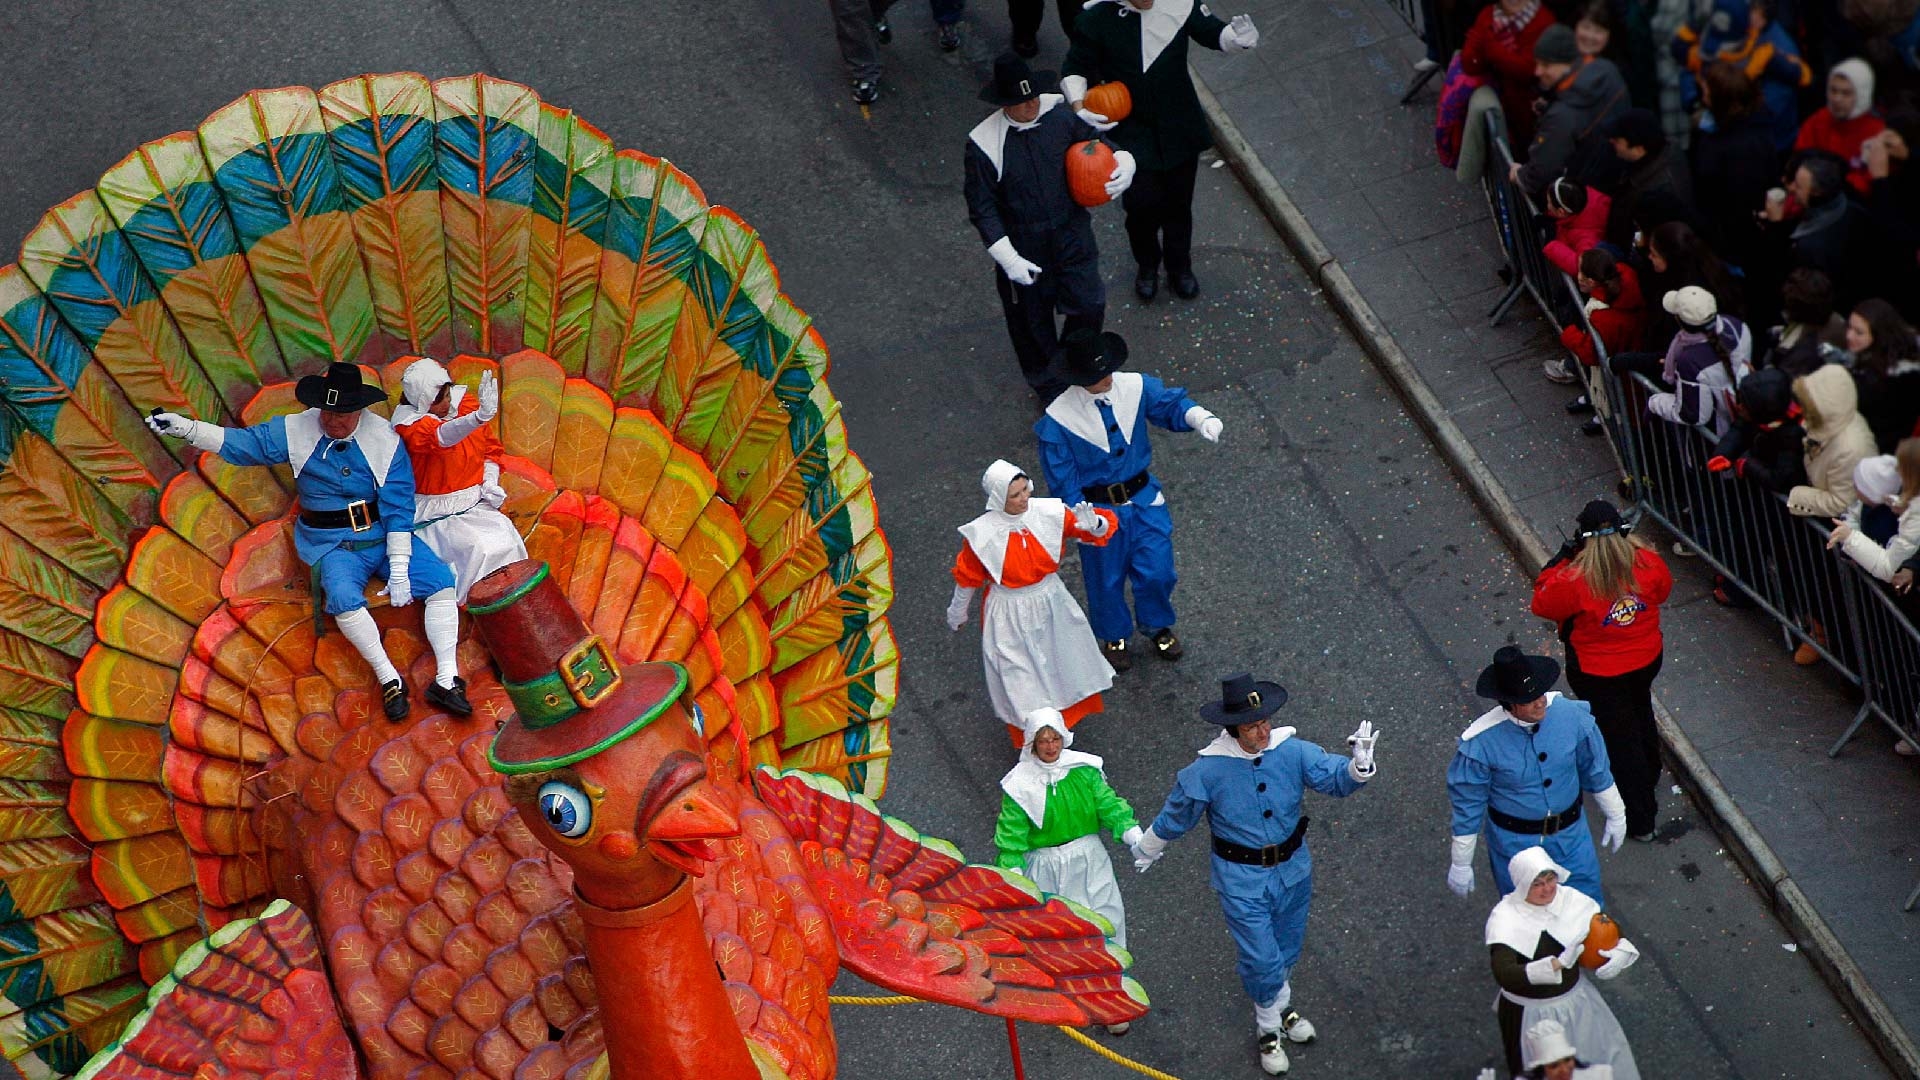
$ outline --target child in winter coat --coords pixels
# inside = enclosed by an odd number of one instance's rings
[[[1555,238],[1544,245],[1544,254],[1553,265],[1570,276],[1578,273],[1580,256],[1600,243],[1604,237],[1611,199],[1596,189],[1584,186],[1562,176],[1552,181],[1546,192],[1546,214],[1554,223]]]
[[[1857,391],[1852,375],[1841,365],[1827,365],[1794,381],[1793,389],[1805,415],[1804,465],[1808,480],[1788,493],[1789,512],[1799,516],[1833,517],[1844,512],[1858,498],[1852,476],[1859,461],[1876,453],[1873,432],[1857,408]]]
[[[1793,398],[1792,379],[1785,371],[1770,368],[1751,373],[1740,381],[1734,409],[1734,423],[1716,445],[1707,466],[1714,473],[1731,471],[1735,476],[1755,481],[1768,490],[1783,495],[1807,481],[1803,459],[1806,432],[1800,421],[1801,409]]]
[[[1790,35],[1771,18],[1771,5],[1765,0],[1715,0],[1703,26],[1682,25],[1676,33],[1671,48],[1683,68],[1681,87],[1683,105],[1690,110],[1699,102],[1698,76],[1716,62],[1731,63],[1761,87],[1764,114],[1776,148],[1783,152],[1791,147],[1799,130],[1797,94],[1812,83],[1812,73]]]
[[[1719,314],[1713,294],[1698,286],[1688,286],[1666,294],[1662,306],[1680,324],[1665,356],[1662,375],[1665,382],[1676,390],[1651,396],[1646,406],[1650,414],[1674,423],[1692,425],[1711,423],[1717,437],[1725,434],[1731,422],[1734,387],[1751,371],[1751,335],[1741,320]]]
[[[1848,557],[1881,581],[1890,581],[1902,564],[1920,550],[1920,505],[1916,505],[1916,496],[1920,496],[1920,439],[1908,438],[1901,442],[1893,456],[1897,470],[1898,484],[1878,484],[1873,481],[1874,472],[1868,466],[1883,459],[1868,459],[1861,464],[1857,482],[1859,498],[1849,508],[1844,519],[1836,518],[1827,542],[1828,550],[1839,546]],[[1897,532],[1884,544],[1875,541],[1861,528],[1862,511],[1867,505],[1886,506],[1899,512]]]
[[[1645,307],[1637,274],[1630,265],[1616,260],[1609,250],[1597,246],[1581,254],[1575,283],[1586,298],[1584,305],[1585,320],[1575,320],[1561,331],[1560,343],[1588,369],[1596,368],[1601,348],[1610,356],[1639,347],[1644,331]],[[1567,404],[1568,411],[1577,415],[1595,412],[1591,394],[1583,394]],[[1597,436],[1605,431],[1598,416],[1590,416],[1580,429],[1584,435]],[[1600,373],[1589,370],[1589,379]]]

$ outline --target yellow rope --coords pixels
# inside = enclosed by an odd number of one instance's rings
[[[1125,1056],[1103,1045],[1076,1029],[1059,1025],[1057,1029],[1075,1042],[1091,1050],[1102,1058],[1156,1080],[1179,1080],[1179,1078]],[[922,999],[904,995],[890,996],[869,996],[833,995],[828,998],[831,1004],[851,1006],[886,1006],[917,1003],[922,1003]]]
[[[1061,1026],[1057,1029],[1066,1034],[1069,1038],[1108,1060],[1155,1080],[1180,1080],[1177,1077],[1146,1065],[1119,1053],[1097,1042],[1083,1033],[1071,1027]]]

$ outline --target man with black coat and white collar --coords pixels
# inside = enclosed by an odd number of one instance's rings
[[[1075,24],[1061,82],[1062,93],[1082,118],[1134,155],[1140,171],[1123,200],[1130,243],[1137,265],[1135,292],[1146,303],[1157,294],[1159,269],[1164,262],[1170,288],[1183,299],[1197,295],[1199,285],[1191,267],[1192,201],[1199,154],[1212,145],[1210,131],[1188,71],[1187,40],[1225,52],[1244,52],[1258,45],[1258,32],[1247,14],[1224,23],[1200,0],[1087,0]],[[1132,108],[1128,116],[1116,123],[1082,106],[1089,83],[1121,81],[1130,93]]]
[[[1065,170],[1070,146],[1097,136],[1091,125],[1062,106],[1061,95],[1041,93],[1039,88],[1054,81],[1052,72],[1033,73],[1023,59],[1010,53],[996,59],[993,78],[979,96],[998,109],[972,130],[965,153],[965,192],[970,218],[998,269],[995,278],[1013,348],[1024,375],[1044,406],[1065,387],[1048,369],[1062,334],[1081,328],[1097,332],[1104,321],[1105,295],[1098,267],[1098,252],[1088,211],[1073,200]],[[1106,191],[1113,198],[1125,192],[1135,172],[1133,156],[1118,150]],[[1056,327],[1056,311],[1065,317],[1065,327]]]
[[[1351,759],[1294,736],[1293,727],[1273,727],[1269,719],[1288,699],[1285,688],[1241,672],[1222,681],[1221,700],[1201,706],[1199,715],[1223,729],[1180,774],[1158,817],[1131,847],[1137,871],[1146,872],[1167,848],[1205,818],[1212,834],[1211,885],[1216,892],[1238,955],[1236,970],[1255,1005],[1256,1035],[1261,1068],[1270,1075],[1284,1074],[1291,1066],[1283,1042],[1307,1043],[1316,1037],[1314,1026],[1291,1006],[1290,974],[1302,951],[1312,894],[1312,859],[1305,842],[1309,819],[1302,811],[1306,789],[1341,798],[1356,792],[1376,774],[1374,751],[1379,732],[1366,721],[1347,739]]]

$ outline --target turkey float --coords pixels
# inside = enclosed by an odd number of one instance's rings
[[[1071,1025],[1124,1022],[1147,1007],[1102,919],[880,813],[897,679],[890,559],[868,480],[825,383],[826,347],[786,296],[756,234],[665,161],[613,146],[597,128],[508,81],[399,74],[247,94],[189,131],[146,144],[40,222],[0,280],[0,1050],[25,1077],[170,1078],[811,1078],[835,1074],[828,991],[841,965],[888,989],[1007,1018]],[[294,555],[289,471],[238,467],[147,430],[153,408],[237,427],[295,411],[293,381],[345,360],[396,398],[404,365],[420,354],[446,359],[457,382],[498,377],[506,507],[532,555],[475,585],[459,648],[474,715],[437,714],[416,691],[404,722],[385,721],[370,670],[338,632],[316,633],[307,572]],[[389,653],[417,689],[432,678],[418,610],[369,597]]]

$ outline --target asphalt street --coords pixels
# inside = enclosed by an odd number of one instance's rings
[[[669,157],[762,233],[789,295],[814,317],[830,349],[852,444],[870,466],[896,560],[895,625],[904,659],[887,810],[987,861],[1007,740],[987,706],[973,630],[951,635],[942,623],[958,526],[980,510],[979,473],[995,456],[1033,467],[1033,407],[1008,350],[985,255],[966,221],[959,188],[965,133],[987,110],[972,96],[1006,26],[997,3],[971,12],[963,51],[941,55],[924,5],[900,3],[879,105],[866,121],[851,103],[823,4],[745,0],[715,5],[584,3],[89,4],[75,1],[11,5],[0,14],[6,74],[0,77],[0,249],[11,250],[45,209],[84,187],[138,143],[190,125],[250,87],[322,83],[364,71],[485,72],[524,82],[603,127],[619,145]],[[1226,421],[1222,444],[1162,433],[1155,458],[1176,516],[1185,661],[1171,666],[1144,656],[1080,732],[1144,819],[1156,811],[1173,775],[1213,733],[1193,712],[1229,673],[1247,668],[1288,685],[1297,736],[1335,747],[1363,719],[1382,729],[1379,779],[1347,801],[1310,797],[1317,902],[1294,998],[1322,1035],[1294,1055],[1296,1077],[1470,1077],[1499,1058],[1481,924],[1495,898],[1486,872],[1468,901],[1445,892],[1446,812],[1442,775],[1457,732],[1482,709],[1468,688],[1500,643],[1546,647],[1551,630],[1525,613],[1528,582],[1226,171],[1202,167],[1197,197],[1199,300],[1136,305],[1117,209],[1098,214],[1113,327],[1129,337],[1137,367],[1182,384]],[[1663,785],[1663,841],[1602,858],[1611,904],[1645,958],[1606,990],[1649,1077],[1880,1077],[1886,1071],[1694,812]],[[1206,877],[1204,836],[1181,842],[1149,876],[1124,875],[1136,969],[1156,1007],[1116,1048],[1183,1079],[1255,1075],[1250,1014]],[[1001,1022],[928,1006],[837,1011],[843,1077],[1010,1076]],[[1068,1080],[1129,1075],[1044,1028],[1023,1031],[1028,1074]],[[1058,28],[1048,25],[1042,64],[1060,60]]]

